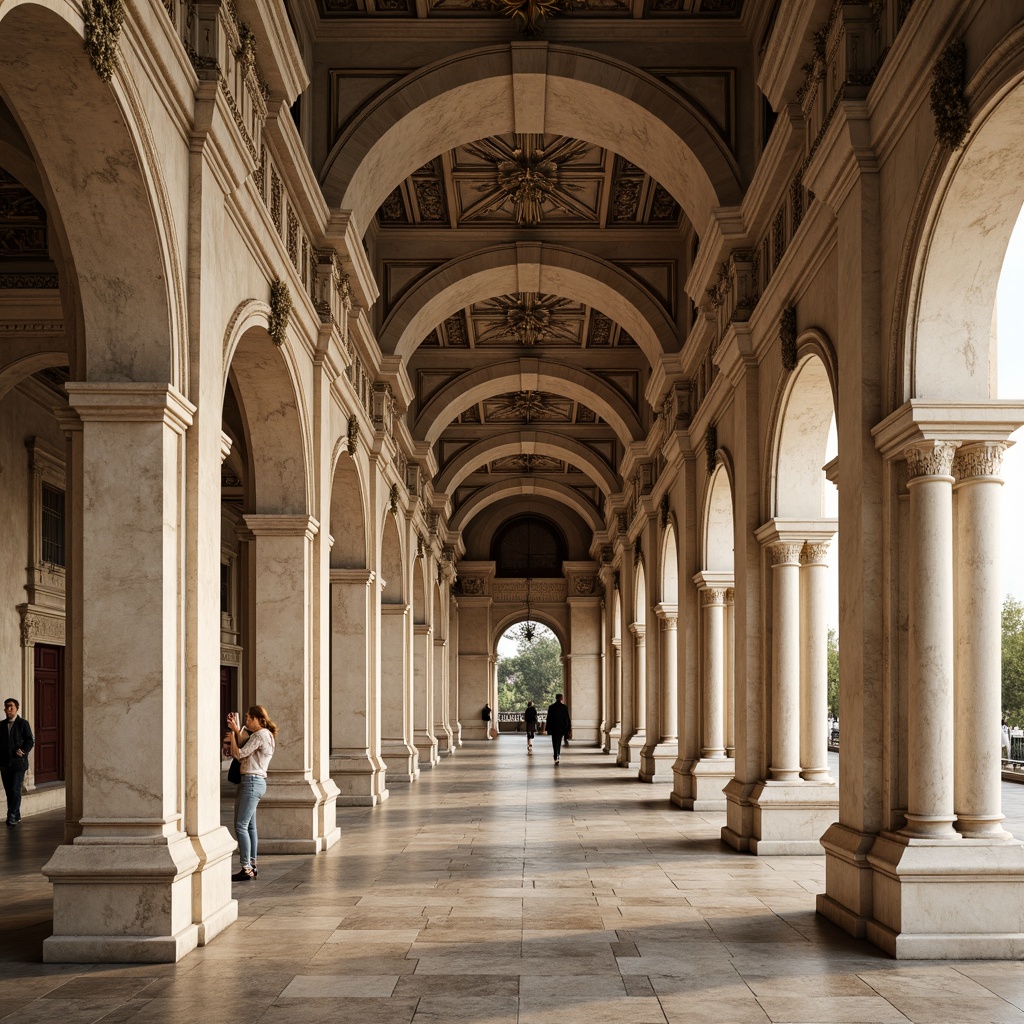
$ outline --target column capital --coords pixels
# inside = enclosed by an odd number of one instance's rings
[[[943,441],[966,445],[974,442],[991,443],[1009,439],[1010,435],[1024,423],[1024,403],[1006,400],[992,400],[982,403],[961,403],[912,399],[881,421],[872,431],[876,446],[884,457],[891,460],[904,459],[909,446],[922,441]]]
[[[912,480],[929,477],[951,477],[954,457],[961,443],[953,441],[929,439],[915,442],[906,447],[904,454],[907,463],[909,479]]]
[[[800,561],[801,565],[812,565],[825,564],[830,546],[830,540],[815,540],[806,542],[801,550]]]
[[[768,521],[755,532],[756,539],[767,549],[781,544],[790,545],[794,544],[801,548],[806,543],[829,542],[838,530],[838,520],[834,518],[806,519],[796,519],[776,517]],[[799,549],[792,561],[799,561]]]
[[[142,382],[68,382],[65,386],[70,404],[83,422],[162,422],[182,434],[192,423],[197,408],[170,384]]]
[[[707,587],[701,591],[702,603],[705,607],[710,606],[724,606],[728,589],[725,587]]]
[[[803,546],[802,542],[777,541],[766,545],[766,549],[773,567],[788,564],[798,565],[800,561],[800,556]]]
[[[1014,442],[1005,441],[974,442],[962,445],[955,455],[953,462],[953,472],[959,482],[982,478],[1001,478],[1003,454]]]
[[[233,443],[231,437],[225,432],[221,430],[220,437],[220,444],[221,464],[225,461],[230,453]]]
[[[249,514],[242,517],[250,533],[255,536],[290,536],[295,537],[304,536],[311,540],[319,530],[319,523],[314,517],[300,514]]]
[[[629,625],[629,629],[639,645],[645,642],[646,634],[646,624],[641,622],[636,622]]]
[[[678,605],[674,603],[660,603],[654,607],[655,613],[662,622],[674,626],[678,618]]]
[[[705,590],[709,588],[722,588],[726,589],[731,588],[734,584],[734,574],[730,571],[710,571],[704,570],[697,573],[693,576],[693,581],[699,590]]]

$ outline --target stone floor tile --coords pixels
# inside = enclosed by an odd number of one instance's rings
[[[470,995],[456,990],[449,994],[431,994],[420,997],[412,1024],[454,1024],[461,1021],[467,1024],[517,1024],[519,1017],[519,999],[515,996],[490,994],[482,995]]]
[[[946,997],[899,996],[888,999],[890,1003],[902,1012],[907,1019],[922,1024],[937,1024],[942,1021],[951,1024],[1019,1024],[1024,1021],[1024,1010],[996,996],[984,997]]]
[[[668,1024],[764,1024],[768,1024],[769,1018],[755,998],[751,995],[723,998],[709,998],[699,993],[660,996],[659,1000]]]
[[[261,1024],[347,1024],[411,1024],[419,1000],[398,998],[364,998],[357,997],[346,999],[288,999],[270,1006],[258,1019]]]
[[[361,997],[391,997],[399,978],[399,975],[376,975],[372,974],[346,975],[314,974],[316,975],[299,975],[293,978],[281,993],[279,998],[338,998]]]
[[[518,976],[484,975],[428,975],[413,974],[400,976],[393,995],[405,997],[447,995],[454,992],[466,996],[514,997],[518,999],[520,984]]]
[[[786,1024],[868,1024],[892,1024],[909,1019],[888,1001],[879,997],[847,996],[803,996],[799,997],[781,997],[759,998],[758,1001],[770,1020]]]

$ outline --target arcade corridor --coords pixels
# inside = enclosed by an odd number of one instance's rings
[[[378,808],[338,808],[343,840],[321,857],[261,857],[259,880],[235,887],[241,919],[212,942],[173,965],[41,965],[39,946],[50,930],[51,890],[38,870],[60,837],[61,819],[53,813],[26,819],[23,828],[3,836],[7,903],[0,924],[3,997],[0,1014],[22,1024],[137,1020],[146,1024],[208,1020],[223,1024],[326,1021],[356,1024],[677,1024],[702,1022],[939,1021],[1024,1021],[1024,973],[1018,963],[898,962],[842,933],[814,912],[814,894],[823,888],[824,857],[754,857],[729,851],[718,838],[725,813],[683,813],[669,807],[667,785],[643,785],[593,749],[571,749],[556,771],[542,741],[527,761],[522,737],[505,736],[496,744],[473,743]],[[1024,787],[1003,784],[1003,799],[1012,831],[1024,834]]]

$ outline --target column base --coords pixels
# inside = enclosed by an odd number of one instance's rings
[[[218,934],[237,920],[238,912],[237,900],[233,899],[231,886],[232,856],[238,845],[234,837],[225,827],[219,827],[201,836],[192,837],[192,846],[200,862],[192,877],[193,908],[199,919],[196,923],[198,928],[198,945],[205,945]]]
[[[337,786],[329,779],[321,783],[305,778],[300,773],[276,772],[271,767],[266,794],[260,800],[257,815],[259,838],[258,854],[316,854],[330,848],[341,838],[336,820]]]
[[[691,771],[694,762],[692,758],[678,757],[672,766],[673,784],[673,790],[670,796],[671,804],[681,809],[692,810],[693,798],[693,782]]]
[[[849,934],[858,938],[865,938],[867,921],[871,918],[873,873],[867,857],[877,837],[872,833],[863,833],[836,822],[827,829],[819,842],[825,851],[826,891],[817,897],[817,912]]]
[[[605,731],[602,744],[602,750],[606,753],[617,753],[619,740],[621,736],[621,729],[619,725],[615,725]]]
[[[456,749],[462,746],[462,727],[460,722],[456,720],[452,725],[453,742]]]
[[[53,886],[53,935],[43,941],[43,961],[54,963],[125,962],[134,963],[174,963],[199,945],[200,927],[193,921],[192,877],[200,861],[188,836],[182,833],[169,836],[79,836],[73,844],[58,847],[42,870]],[[207,926],[215,928],[219,914],[213,913]],[[223,905],[220,909],[228,916],[232,910]]]
[[[640,763],[638,777],[643,782],[652,783],[659,774],[663,780],[670,770],[678,755],[678,741],[675,737],[668,741],[662,741],[655,744],[647,744],[642,747],[639,756]]]
[[[424,732],[417,732],[414,737],[414,741],[417,752],[417,761],[420,771],[431,770],[440,760],[440,755],[438,751],[438,739],[432,734]]]
[[[389,792],[386,786],[386,766],[366,750],[352,752],[336,749],[330,755],[330,767],[331,777],[338,789],[337,804],[343,806],[375,806],[388,798]]]
[[[942,841],[919,840],[885,832],[876,839],[866,859],[872,868],[872,913],[864,931],[868,940],[897,959],[1020,959],[1024,954],[1024,845],[1019,841],[950,840]]]
[[[455,748],[455,741],[452,729],[444,724],[435,725],[435,729],[438,745],[438,753],[440,757],[445,757],[453,753]]]
[[[643,729],[630,734],[624,733],[619,738],[616,763],[618,767],[628,768],[638,763],[640,752],[646,742],[646,735]]]
[[[692,763],[691,772],[692,777],[690,810],[699,811],[720,811],[727,810],[727,802],[724,789],[735,773],[735,763],[733,758],[721,758],[702,758]]]
[[[749,852],[754,832],[754,809],[751,798],[755,783],[744,783],[734,778],[726,784],[724,791],[726,799],[727,825],[722,828],[721,840],[734,849],[741,852]]]
[[[419,777],[418,752],[416,748],[402,741],[382,741],[381,748],[381,757],[386,767],[388,781],[392,784],[414,782]]]
[[[834,782],[823,784],[800,780],[775,782],[770,780],[757,783],[750,796],[753,809],[753,835],[748,849],[760,856],[817,856],[821,854],[821,837],[838,818],[838,787]]]

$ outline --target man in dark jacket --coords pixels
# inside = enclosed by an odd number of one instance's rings
[[[556,701],[548,707],[546,727],[551,738],[555,765],[560,764],[560,752],[563,739],[571,738],[571,722],[569,710],[563,702],[563,694],[559,693],[556,697]]]
[[[20,811],[24,778],[28,768],[28,754],[34,746],[34,738],[28,722],[19,716],[20,702],[12,697],[3,701],[6,721],[0,724],[0,771],[7,800],[7,827],[14,827],[22,820]]]

